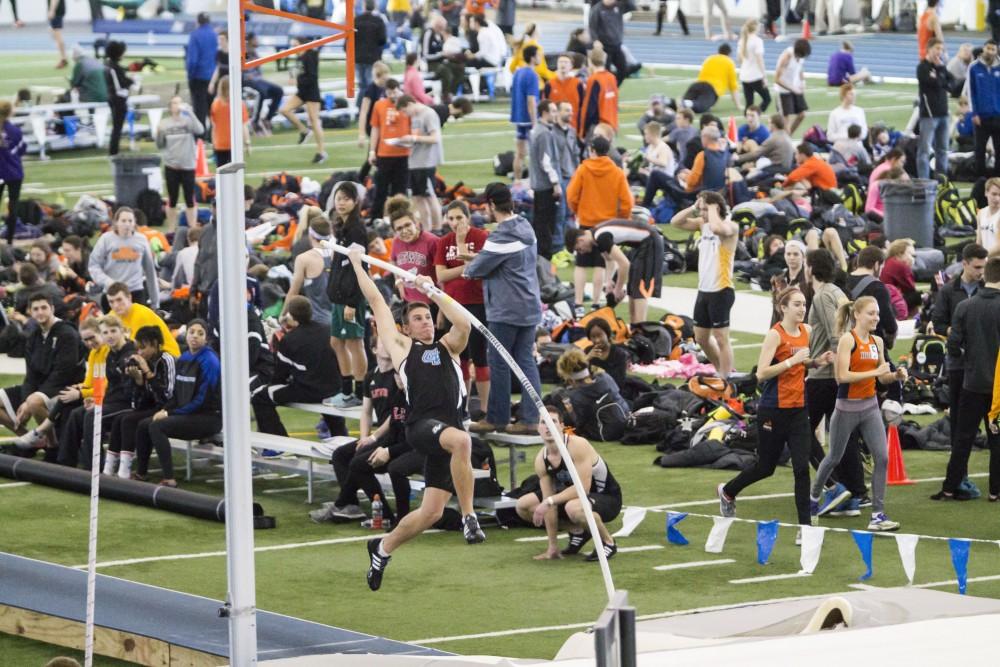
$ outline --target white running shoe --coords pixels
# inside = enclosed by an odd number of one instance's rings
[[[885,532],[896,531],[901,525],[897,522],[891,521],[884,513],[879,512],[877,513],[873,513],[871,520],[868,526],[868,531]]]

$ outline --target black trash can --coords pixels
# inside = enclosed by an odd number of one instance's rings
[[[933,248],[934,210],[938,184],[936,180],[924,179],[915,179],[907,181],[879,181],[878,185],[884,204],[884,232],[889,241],[904,238],[912,238],[918,248]]]
[[[111,157],[116,202],[120,205],[135,207],[140,192],[150,187],[158,192],[161,188],[162,179],[160,167],[161,159],[158,154],[120,154]]]

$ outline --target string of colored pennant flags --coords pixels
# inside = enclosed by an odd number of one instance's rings
[[[873,540],[875,533],[870,531],[822,526],[812,526],[780,522],[776,520],[765,521],[666,510],[666,540],[672,544],[683,546],[690,544],[677,525],[688,517],[709,518],[714,521],[704,546],[705,553],[723,553],[730,526],[735,522],[756,524],[757,562],[762,565],[767,564],[778,536],[779,527],[793,528],[801,531],[800,575],[812,575],[818,564],[826,532],[850,533],[859,551],[865,570],[859,578],[863,582],[873,575]],[[916,568],[916,546],[921,539],[947,541],[960,593],[966,594],[968,565],[971,543],[981,543],[999,546],[1000,541],[971,538],[953,538],[937,536],[899,533],[891,535],[895,540],[902,567],[909,583],[913,584]],[[622,529],[615,533],[615,537],[627,537],[645,518],[648,508],[630,507],[625,510]]]
[[[667,511],[666,524],[666,537],[671,544],[686,545],[690,543],[678,528],[678,524],[689,516],[712,519],[714,523],[704,546],[706,553],[722,553],[730,527],[735,522],[751,523],[756,525],[757,563],[766,565],[778,536],[779,526],[801,530],[800,573],[811,575],[818,564],[826,531],[850,533],[858,549],[866,570],[859,578],[863,582],[873,575],[872,550],[874,533],[870,531],[783,523],[776,520],[764,521],[682,512]],[[895,539],[902,566],[909,584],[913,584],[916,567],[916,547],[920,539],[947,541],[960,593],[966,594],[968,563],[971,543],[976,542],[998,546],[998,541],[971,538],[952,538],[902,533],[892,535]]]

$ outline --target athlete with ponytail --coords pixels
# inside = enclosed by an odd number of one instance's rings
[[[884,512],[884,502],[888,463],[886,433],[876,396],[876,380],[884,384],[905,380],[907,376],[906,368],[901,368],[893,372],[884,355],[884,343],[874,332],[879,320],[879,307],[874,297],[864,296],[851,303],[844,303],[837,311],[837,330],[842,332],[838,343],[835,364],[835,374],[838,384],[837,399],[830,426],[830,450],[821,463],[812,487],[810,505],[810,512],[814,524],[818,522],[819,498],[827,479],[843,455],[852,433],[859,431],[874,461],[872,480],[872,513],[868,531],[891,531],[899,529],[899,524],[888,519]]]

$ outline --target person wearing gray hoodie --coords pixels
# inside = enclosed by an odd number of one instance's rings
[[[197,222],[197,209],[194,196],[197,155],[197,146],[196,141],[205,131],[204,125],[196,117],[190,107],[178,96],[174,96],[169,103],[169,112],[161,121],[157,129],[156,140],[157,146],[161,149],[164,166],[164,176],[168,195],[167,222],[172,228],[176,223],[176,209],[179,191],[183,189],[188,224],[193,227]]]
[[[493,335],[509,352],[536,391],[541,392],[539,373],[532,352],[536,329],[541,320],[541,300],[536,268],[537,258],[536,239],[530,223],[514,212],[510,189],[502,183],[491,183],[486,187],[485,196],[491,218],[498,223],[481,250],[466,266],[463,277],[483,280],[488,326]],[[480,434],[503,429],[508,433],[522,435],[535,433],[539,414],[537,407],[531,400],[522,400],[519,423],[509,425],[511,410],[511,370],[495,348],[490,346],[487,358],[491,380],[491,389],[485,419],[471,424],[469,430]]]
[[[159,290],[155,263],[149,243],[145,236],[135,231],[136,223],[135,213],[131,208],[122,206],[117,209],[112,225],[112,229],[101,235],[90,255],[88,269],[92,280],[105,293],[108,287],[114,283],[121,282],[127,285],[135,303],[147,304],[155,310],[159,305]]]

